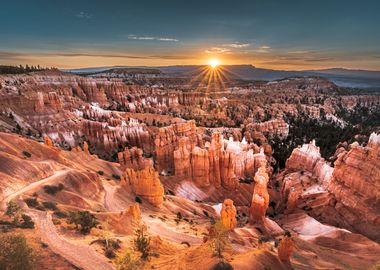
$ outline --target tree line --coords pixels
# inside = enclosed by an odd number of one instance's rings
[[[16,66],[0,65],[0,74],[22,74],[31,72],[49,70],[53,70],[57,68],[54,68],[42,67],[39,65],[35,66],[26,64],[25,66],[22,65]]]

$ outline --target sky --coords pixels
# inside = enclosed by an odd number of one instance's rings
[[[380,1],[376,0],[288,0],[220,0],[216,1],[204,0],[144,0],[135,1],[125,0],[64,0],[17,0],[9,1],[1,0],[0,5],[0,64],[13,65],[23,64],[72,68],[121,65],[128,66],[153,66],[205,64],[211,59],[217,59],[223,64],[251,64],[257,67],[290,70],[315,69],[338,67],[358,69],[380,70]]]

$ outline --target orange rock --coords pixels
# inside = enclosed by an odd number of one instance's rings
[[[133,220],[137,221],[141,220],[141,214],[140,207],[138,203],[134,203],[127,208],[125,212],[128,216],[132,217]]]
[[[124,178],[127,186],[131,188],[134,193],[138,196],[140,196],[156,207],[161,207],[163,204],[164,188],[160,181],[158,173],[151,165],[141,170],[137,170],[130,168],[125,169]]]
[[[284,236],[281,241],[278,248],[278,256],[281,261],[288,262],[290,261],[290,258],[293,251],[294,246],[293,242],[291,238],[287,236]]]
[[[85,141],[83,145],[83,151],[86,153],[84,154],[90,155],[88,143]]]
[[[49,136],[45,135],[44,137],[44,141],[45,145],[49,147],[53,147],[54,145],[53,141],[51,140]]]
[[[265,217],[266,212],[269,205],[269,194],[267,189],[267,185],[269,180],[269,177],[266,170],[266,166],[264,161],[262,159],[262,166],[259,168],[254,177],[255,183],[250,210],[250,215],[249,219],[252,224],[262,221]]]
[[[220,213],[221,219],[221,221],[225,227],[231,230],[233,230],[236,226],[237,221],[236,220],[236,209],[232,200],[230,199],[225,199],[222,205],[222,208]]]

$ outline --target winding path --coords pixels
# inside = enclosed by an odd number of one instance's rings
[[[99,254],[89,246],[80,244],[64,238],[63,236],[59,235],[55,226],[52,221],[51,213],[34,210],[25,207],[25,210],[33,219],[40,231],[42,241],[49,245],[52,251],[60,255],[77,267],[86,270],[105,270],[114,269],[111,264],[107,262],[107,259]],[[71,171],[71,169],[65,170],[57,171],[52,175],[48,177],[30,184],[24,187],[16,192],[9,195],[2,201],[1,207],[5,210],[8,202],[12,200],[18,199],[19,196],[24,193],[34,189],[51,181]]]

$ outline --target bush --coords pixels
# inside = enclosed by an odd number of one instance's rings
[[[75,212],[69,212],[68,219],[68,223],[71,224],[75,224],[77,228],[78,229],[79,229],[78,225],[80,225],[80,229],[79,231],[83,234],[88,234],[94,226],[95,227],[99,223],[94,215],[92,214],[88,211],[77,211]]]
[[[25,214],[21,214],[23,215],[21,216],[23,221],[20,225],[21,228],[27,228],[32,229],[34,228],[34,224],[36,224],[32,221],[31,217]]]
[[[104,172],[100,170],[97,172],[97,173],[102,176],[104,175]]]
[[[127,251],[123,256],[119,256],[116,261],[116,269],[119,270],[135,270],[139,269],[139,265],[140,265],[139,261],[134,259],[131,254],[131,253]]]
[[[51,195],[55,195],[58,192],[63,190],[64,189],[64,185],[61,183],[60,182],[57,186],[53,185],[46,185],[43,187],[45,192]]]
[[[135,197],[135,202],[138,202],[136,203],[142,204],[142,199],[138,196]]]
[[[38,200],[36,199],[38,198],[28,198],[23,201],[28,205],[29,208],[36,208],[39,204]]]
[[[27,152],[28,151],[24,151],[22,152],[25,157],[30,158],[32,156],[31,153]]]
[[[35,258],[33,250],[27,243],[25,237],[21,234],[0,234],[0,269],[12,270],[35,269],[34,265],[35,263]]]
[[[138,251],[141,252],[141,259],[146,260],[147,260],[149,255],[150,249],[150,238],[146,235],[144,233],[145,230],[143,226],[142,226],[138,229],[137,229],[135,233],[136,237],[134,241],[135,246]]]
[[[53,211],[58,210],[57,205],[56,207],[56,203],[52,202],[49,202],[45,201],[47,202],[42,202],[42,204],[46,209],[53,210]]]
[[[19,211],[20,213],[21,209],[17,203],[12,200],[7,203],[7,209],[5,214],[10,217],[16,215]]]
[[[233,270],[233,268],[231,264],[227,262],[221,261],[219,262],[213,266],[211,270]]]
[[[117,180],[120,180],[120,176],[116,174],[112,174],[112,177]]]
[[[110,259],[111,259],[115,258],[116,254],[113,248],[111,247],[107,248],[106,248],[105,252],[105,256]]]
[[[219,219],[214,225],[212,225],[210,232],[211,243],[212,247],[214,250],[214,254],[220,258],[224,257],[223,256],[222,254],[226,247],[229,243],[228,235],[229,231]]]
[[[55,216],[58,218],[65,218],[67,217],[67,213],[62,211],[58,209],[54,211],[53,214]]]

